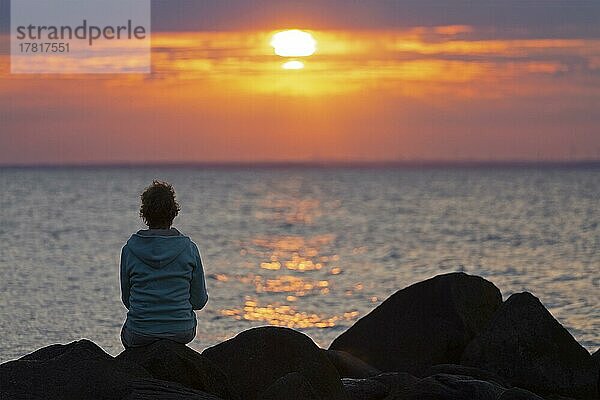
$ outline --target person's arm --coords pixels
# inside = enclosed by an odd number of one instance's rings
[[[208,295],[205,280],[202,262],[197,246],[192,244],[194,250],[196,261],[192,273],[192,279],[190,285],[190,301],[193,310],[201,310],[205,306],[208,301]]]
[[[123,303],[128,310],[130,306],[129,302],[130,292],[130,288],[129,277],[128,272],[126,268],[126,263],[125,248],[124,246],[121,253],[120,264],[120,274],[121,294],[121,298]]]

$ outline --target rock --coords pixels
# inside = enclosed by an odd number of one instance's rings
[[[247,330],[226,341],[204,350],[202,354],[215,363],[228,377],[236,392],[243,394],[243,398],[249,400],[258,399],[265,390],[279,379],[292,372],[298,372],[309,382],[319,399],[341,400],[347,398],[338,373],[327,357],[314,343],[309,337],[297,331],[287,328],[274,327],[267,326]]]
[[[119,399],[129,394],[131,381],[138,378],[150,378],[149,373],[136,365],[117,361],[92,342],[84,339],[64,345],[54,345],[41,349],[19,359],[0,365],[0,386],[2,390],[2,398],[36,398],[49,400],[90,399]]]
[[[342,378],[366,378],[380,374],[381,372],[358,358],[355,357],[350,354],[343,351],[331,350],[323,350]]]
[[[260,398],[262,400],[318,400],[320,399],[309,381],[301,374],[297,372],[292,372],[280,378],[267,388]]]
[[[390,297],[333,341],[329,349],[346,351],[382,371],[398,371],[420,376],[430,367],[437,364],[458,363],[465,347],[474,336],[482,330],[502,301],[500,291],[490,282],[482,278],[461,273],[450,273],[432,278],[400,290]]]
[[[512,388],[505,391],[497,400],[545,400],[537,395],[529,391],[523,389],[517,388]]]
[[[389,393],[385,400],[405,400],[409,399],[420,400],[459,400],[457,399],[466,400],[470,399],[479,400],[496,400],[506,389],[501,385],[481,379],[474,378],[470,376],[439,373],[420,379],[406,373],[386,373],[367,379],[370,380],[376,380],[387,386]],[[451,367],[461,367],[452,365],[440,367],[439,369],[451,369]]]
[[[599,349],[594,353],[592,355],[592,360],[595,362],[596,366],[597,366],[599,379],[598,380],[598,389],[597,389],[600,395],[600,349]]]
[[[529,293],[519,293],[511,296],[498,310],[486,328],[468,345],[462,358],[462,364],[488,370],[505,378],[514,386],[521,387],[542,395],[551,394],[588,398],[597,397],[598,369],[589,353],[557,322],[536,297]]]
[[[497,400],[506,389],[493,383],[477,380],[467,376],[441,374],[437,374],[421,379],[416,383],[399,392],[395,398],[406,400],[423,400],[427,399],[444,400],[465,400],[469,399],[484,400]]]
[[[388,387],[379,381],[372,379],[359,379],[343,378],[342,383],[351,400],[380,400],[386,398],[390,391]]]
[[[224,400],[219,397],[206,393],[188,388],[180,384],[172,382],[161,381],[152,379],[133,380],[130,385],[130,392],[123,400]]]
[[[209,393],[225,399],[236,399],[240,397],[236,394],[232,394],[229,389],[230,385],[226,376],[212,361],[185,345],[167,340],[160,340],[147,346],[127,349],[118,355],[116,359],[139,365],[151,374],[153,378],[165,381],[177,382],[187,387]]]
[[[543,397],[546,400],[577,400],[571,397],[568,397],[557,395],[548,395]],[[598,400],[596,399],[595,399],[593,400]]]
[[[417,383],[419,379],[407,373],[401,372],[394,372],[390,373],[384,373],[368,379],[379,381],[381,383],[386,387],[389,394],[391,398],[395,399],[398,393],[400,393],[407,388]]]
[[[511,386],[507,381],[496,374],[476,368],[453,364],[442,364],[431,367],[425,374],[425,376],[429,376],[437,374],[446,374],[468,376],[477,379],[495,383],[504,387],[509,387]]]
[[[96,344],[86,339],[80,339],[82,340],[72,342],[68,344],[54,344],[37,350],[18,359],[21,361],[48,361],[61,356],[71,358],[75,354],[80,355],[87,359],[110,361],[114,358],[106,353]]]
[[[11,399],[80,400],[80,399],[117,400],[127,399],[134,400],[172,400],[176,399],[203,400],[219,400],[218,397],[182,386],[181,384],[153,379],[147,371],[138,365],[125,361],[116,359],[106,353],[94,343],[84,339],[64,345],[59,344],[46,347],[36,351],[17,360],[0,365],[0,399]]]

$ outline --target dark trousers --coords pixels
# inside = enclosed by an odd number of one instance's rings
[[[194,328],[188,331],[168,334],[151,335],[142,334],[129,329],[125,323],[121,331],[121,341],[126,350],[128,348],[145,346],[164,339],[173,341],[179,343],[186,344],[192,341],[195,337],[196,333],[196,329]]]

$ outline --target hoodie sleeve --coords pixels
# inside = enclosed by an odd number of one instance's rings
[[[194,256],[196,261],[192,273],[192,279],[190,285],[190,302],[194,310],[200,310],[204,307],[208,300],[208,295],[205,280],[202,262],[197,246],[192,244]]]
[[[128,310],[130,306],[129,302],[130,290],[129,275],[126,266],[126,255],[125,246],[124,246],[121,253],[120,264],[120,274],[121,294],[121,298],[123,303]]]

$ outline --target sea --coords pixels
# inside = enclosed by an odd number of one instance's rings
[[[572,166],[558,165],[408,166],[180,166],[58,167],[0,168],[0,362],[12,360],[43,346],[88,338],[114,356],[123,350],[119,333],[126,316],[119,289],[119,259],[122,246],[132,233],[144,227],[139,217],[140,193],[156,178],[174,185],[182,210],[173,225],[194,240],[201,250],[210,301],[198,314],[197,336],[190,346],[199,351],[254,326],[271,325],[292,327],[306,333],[320,346],[327,347],[333,339],[399,289],[439,274],[460,271],[481,276],[495,283],[505,298],[516,292],[528,291],[537,296],[559,322],[591,353],[600,348],[600,164]]]

